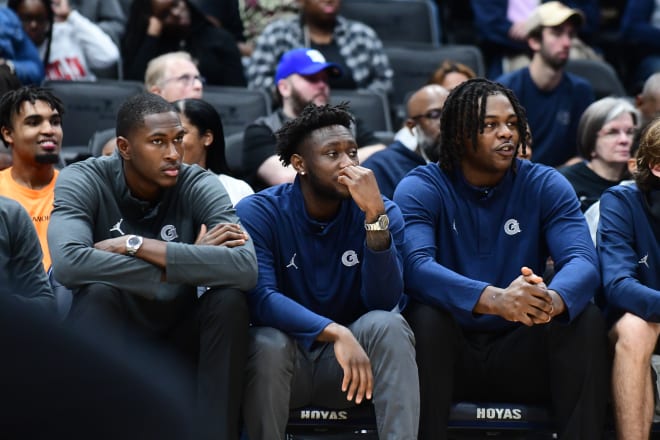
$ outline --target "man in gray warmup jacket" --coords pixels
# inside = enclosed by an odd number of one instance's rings
[[[182,164],[184,129],[171,104],[155,94],[142,94],[129,98],[119,109],[117,119],[117,152],[112,156],[72,164],[61,171],[55,190],[55,200],[48,233],[55,277],[75,293],[69,318],[74,322],[105,326],[107,331],[125,340],[145,338],[166,343],[191,358],[196,366],[197,388],[197,438],[238,439],[239,410],[242,396],[242,380],[246,357],[248,312],[243,292],[256,284],[257,270],[254,246],[240,225],[227,193],[215,176],[198,167]],[[208,286],[206,290],[198,290],[197,286]]]

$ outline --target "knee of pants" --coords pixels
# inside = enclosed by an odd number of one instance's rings
[[[350,326],[359,341],[370,341],[362,344],[366,346],[382,341],[392,349],[401,349],[405,350],[407,346],[414,347],[415,341],[414,335],[410,327],[401,314],[395,312],[383,311],[378,310],[376,311],[371,311],[359,318],[355,323]]]
[[[417,302],[411,302],[403,313],[414,333],[417,345],[417,347],[438,347],[445,342],[451,344],[456,341],[460,332],[460,328],[450,313],[442,309]]]
[[[279,375],[280,371],[287,370],[292,372],[295,359],[296,344],[291,338],[281,331],[271,327],[252,327],[249,332],[249,344],[248,369],[251,374],[268,375]]]
[[[589,303],[583,311],[579,319],[583,321],[581,324],[586,332],[592,334],[590,335],[601,337],[606,334],[605,321],[602,313],[598,307],[591,303]]]
[[[242,325],[247,326],[249,321],[249,312],[245,293],[239,290],[230,288],[213,288],[206,291],[201,297],[201,302],[200,306],[204,317],[208,319],[218,319],[225,323],[232,322]]]

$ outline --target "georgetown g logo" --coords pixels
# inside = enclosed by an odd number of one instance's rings
[[[359,262],[359,260],[357,254],[354,250],[348,250],[343,253],[341,260],[343,265],[347,267],[356,266]]]
[[[510,219],[505,222],[504,227],[504,232],[508,235],[512,236],[517,234],[521,232],[520,226],[517,220],[515,219]]]
[[[170,242],[171,241],[175,240],[178,236],[176,229],[176,227],[172,225],[165,225],[161,230],[160,235],[162,239],[162,240]]]

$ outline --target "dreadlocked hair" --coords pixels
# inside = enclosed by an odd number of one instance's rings
[[[288,167],[292,155],[298,153],[300,146],[314,130],[321,128],[337,125],[345,127],[349,130],[354,120],[352,114],[348,111],[349,106],[348,102],[342,102],[336,106],[326,105],[318,106],[312,103],[307,105],[298,117],[285,123],[275,134],[277,142],[276,145],[276,150],[283,165]]]
[[[498,83],[482,78],[474,78],[462,83],[451,91],[444,105],[441,118],[441,127],[439,159],[439,165],[444,172],[451,172],[459,164],[464,154],[465,149],[469,144],[476,152],[478,144],[478,135],[484,133],[484,122],[487,98],[492,95],[501,94],[507,97],[511,104],[517,117],[517,129],[520,134],[515,150],[515,157],[518,153],[520,146],[526,154],[526,144],[531,141],[531,135],[528,129],[525,111],[511,90]],[[515,170],[516,160],[511,163]]]

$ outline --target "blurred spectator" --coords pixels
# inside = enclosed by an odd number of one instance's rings
[[[526,22],[538,6],[546,1],[534,0],[471,0],[476,30],[481,38],[480,47],[483,51],[487,66],[487,77],[495,78],[502,74],[524,66],[529,63],[526,28]],[[585,18],[585,22],[580,31],[582,36],[586,38],[594,34],[598,27],[600,16],[598,0],[567,0],[563,2],[570,7],[581,11]],[[572,46],[571,58],[595,57],[593,51],[575,36],[575,40]],[[587,53],[577,53],[578,47]]]
[[[569,8],[558,2],[548,2],[538,7],[526,23],[527,42],[534,55],[530,65],[502,76],[496,80],[514,91],[518,99],[525,108],[528,121],[534,140],[534,161],[551,166],[561,166],[576,156],[577,152],[576,145],[578,121],[583,112],[595,99],[592,87],[586,80],[565,71],[565,66],[568,61],[573,39],[579,26],[584,22],[583,12]]]
[[[636,85],[640,85],[651,75],[656,72],[660,72],[660,3],[655,0],[628,0],[621,23],[621,33],[623,38],[629,45],[628,49],[632,51],[634,61],[632,65],[636,66],[632,73],[633,80]]]
[[[338,14],[342,0],[332,0],[321,2],[314,0],[301,0],[300,16],[279,19],[270,23],[256,41],[254,51],[247,70],[248,81],[251,88],[274,88],[273,80],[276,68],[283,53],[294,48],[307,47],[318,50],[330,62],[337,64],[345,74],[340,77],[331,78],[329,85],[333,88],[348,89],[367,89],[375,91],[387,92],[391,90],[393,73],[386,55],[383,50],[382,43],[374,31],[363,23],[346,19]]]
[[[60,172],[54,167],[59,161],[63,135],[61,120],[63,112],[63,103],[48,90],[35,87],[23,87],[17,90],[6,93],[0,100],[0,133],[6,145],[12,150],[12,166],[0,172],[0,195],[17,200],[26,210],[34,223],[41,244],[43,255],[43,270],[48,271],[52,263],[46,235],[53,206],[55,183]]]
[[[450,91],[459,84],[472,78],[477,77],[475,73],[470,67],[458,62],[449,60],[445,60],[432,75],[429,80],[429,84],[436,84],[441,86]]]
[[[645,82],[641,93],[636,96],[635,104],[641,115],[641,123],[640,132],[654,119],[660,116],[660,71],[650,76]]]
[[[201,76],[197,68],[190,55],[186,52],[180,51],[161,55],[153,59],[148,63],[145,75],[145,89],[150,92],[160,95],[168,101],[173,102],[180,99],[189,98],[202,98],[205,79]]]
[[[95,80],[96,76],[91,69],[106,69],[116,64],[120,57],[118,48],[109,36],[97,25],[70,7],[69,0],[9,0],[8,4],[18,15],[26,32],[39,51],[45,66],[47,80]]]
[[[449,93],[447,89],[436,84],[431,84],[418,89],[409,99],[407,105],[408,117],[405,122],[404,130],[409,131],[415,140],[416,148],[412,150],[400,142],[396,141],[383,150],[371,155],[362,165],[370,169],[374,172],[381,194],[392,200],[397,183],[412,169],[420,165],[424,165],[430,161],[438,161],[437,149],[440,132],[440,119],[445,101]]]
[[[39,57],[39,53],[30,39],[25,33],[17,16],[8,6],[0,7],[0,66],[3,77],[14,76],[24,85],[35,84],[40,84],[44,77],[44,67]]]
[[[236,42],[230,33],[223,29],[215,27],[193,4],[186,0],[134,0],[122,46],[125,78],[136,80],[143,80],[148,62],[159,55],[182,50],[190,53],[192,57],[198,61],[198,69],[210,85],[242,86],[246,85],[241,58]]]
[[[257,190],[277,184],[293,182],[297,172],[290,166],[283,166],[278,157],[275,149],[276,141],[275,132],[281,128],[284,123],[298,117],[307,104],[324,105],[328,103],[330,98],[329,78],[340,76],[342,72],[337,64],[326,61],[321,53],[314,49],[301,48],[288,51],[283,55],[274,75],[278,100],[281,102],[281,107],[270,115],[258,119],[245,129],[243,141],[243,168],[249,184]],[[368,155],[385,147],[361,121],[357,120],[354,125],[356,143],[360,149],[358,153],[361,161],[366,159]]]
[[[0,195],[0,298],[10,298],[50,311],[55,311],[55,302],[46,273],[43,269],[43,255],[37,234],[31,219],[21,204],[14,200]]]
[[[628,176],[628,162],[630,158],[633,141],[639,121],[639,113],[629,101],[624,98],[606,97],[591,104],[582,115],[578,127],[577,147],[580,155],[584,160],[560,170],[574,188],[581,205],[582,212],[586,211],[592,204],[598,200],[603,192],[608,188],[615,185]]]
[[[239,4],[238,0],[191,0],[214,26],[223,28],[229,32],[234,37],[243,56],[250,55],[243,52],[243,48],[245,39],[243,25],[239,11]]]
[[[269,23],[277,19],[297,15],[299,10],[299,4],[298,0],[239,0],[239,11],[243,27],[243,32],[245,40],[243,52],[245,56],[251,56],[254,49],[255,41]]]
[[[186,133],[183,140],[183,163],[191,165],[195,164],[216,174],[226,189],[233,205],[237,204],[243,197],[255,193],[245,181],[232,177],[225,158],[225,143],[222,122],[219,114],[212,105],[200,99],[184,99],[174,102],[175,109],[179,112],[181,122]]]
[[[71,8],[76,10],[81,14],[99,26],[111,38],[118,47],[126,30],[126,16],[119,0],[70,0]]]

